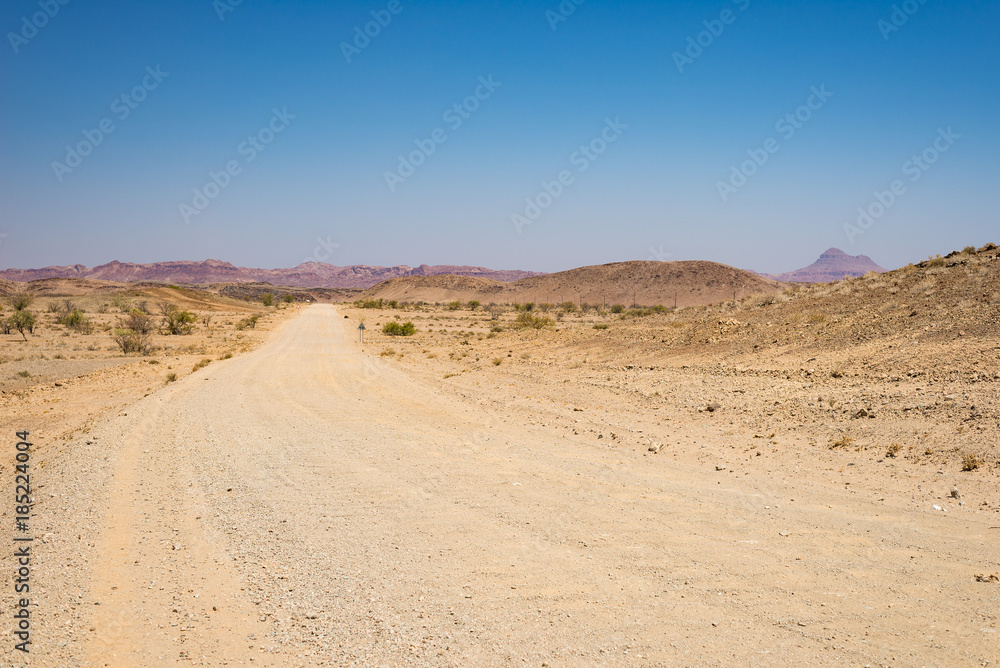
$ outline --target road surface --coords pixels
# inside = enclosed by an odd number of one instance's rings
[[[987,527],[945,516],[903,511],[835,489],[758,475],[716,476],[664,459],[568,439],[502,412],[491,412],[360,348],[354,328],[333,306],[315,305],[288,321],[257,351],[212,365],[154,393],[94,429],[79,451],[77,500],[56,496],[44,512],[52,516],[48,572],[52,601],[32,665],[158,666],[162,665],[569,666],[759,665],[978,665],[997,660],[997,585],[974,583],[969,574],[980,564],[997,563],[997,537]]]

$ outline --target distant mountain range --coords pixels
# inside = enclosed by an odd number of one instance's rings
[[[391,279],[448,275],[506,283],[548,275],[543,272],[512,270],[494,270],[482,267],[445,265],[411,267],[404,265],[390,267],[359,265],[343,267],[312,261],[287,269],[264,269],[240,267],[218,260],[182,261],[140,264],[115,261],[94,267],[81,265],[53,266],[37,269],[8,269],[0,271],[0,280],[23,282],[55,278],[69,278],[102,280],[118,282],[157,282],[183,284],[248,283],[268,283],[292,287],[337,289],[344,288],[367,289]],[[842,279],[846,276],[859,276],[871,271],[882,272],[887,271],[865,256],[850,256],[841,250],[832,247],[809,267],[778,275],[755,272],[758,276],[779,281],[802,282],[828,282]]]
[[[848,276],[852,277],[861,276],[872,271],[881,273],[888,271],[873,262],[869,257],[863,255],[851,256],[838,248],[832,248],[824,252],[817,261],[807,267],[781,274],[758,274],[765,277],[780,281],[793,282],[829,282],[841,280]]]
[[[182,261],[144,264],[126,263],[115,261],[91,268],[83,265],[55,266],[38,269],[9,269],[0,271],[0,280],[24,282],[50,278],[80,278],[121,282],[149,281],[181,284],[192,283],[199,284],[265,282],[277,285],[316,288],[367,288],[392,278],[449,274],[508,282],[542,274],[538,272],[511,270],[493,270],[481,267],[442,265],[433,266],[421,265],[415,268],[403,265],[390,267],[360,265],[341,267],[319,262],[307,262],[290,269],[262,269],[238,267],[220,260],[208,260],[200,262]]]

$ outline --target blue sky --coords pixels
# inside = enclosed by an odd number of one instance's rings
[[[807,3],[775,0],[447,2],[401,0],[362,2],[195,0],[148,1],[7,0],[0,13],[0,268],[218,258],[244,266],[289,267],[311,258],[338,264],[467,264],[548,271],[628,259],[705,259],[773,273],[805,266],[830,246],[868,255],[887,268],[997,238],[996,157],[1000,151],[1000,6],[988,0]]]

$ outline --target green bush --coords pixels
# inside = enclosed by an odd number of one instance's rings
[[[476,300],[473,300],[468,302],[469,309],[474,311],[478,309],[480,305],[480,302]]]
[[[616,304],[611,307],[611,313],[616,314],[620,314],[624,312],[624,306],[620,304]]]
[[[75,310],[59,318],[58,322],[70,329],[83,333],[90,333],[92,329],[91,323],[81,310]]]
[[[412,322],[401,323],[395,322],[389,322],[384,325],[382,330],[383,334],[390,336],[413,336],[416,332],[416,328]]]
[[[289,294],[285,294],[283,298],[283,301],[288,304],[294,303],[295,299],[294,295]]]
[[[193,331],[194,325],[197,320],[196,314],[186,311],[172,310],[164,315],[164,325],[168,334],[173,335],[184,335],[189,334]]]

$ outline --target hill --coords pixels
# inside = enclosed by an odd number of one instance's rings
[[[775,280],[790,282],[807,282],[812,283],[837,281],[845,278],[862,276],[872,271],[883,274],[887,270],[879,266],[866,255],[852,256],[837,248],[832,248],[824,252],[817,261],[808,266],[794,271],[776,275],[766,274],[759,274]]]
[[[712,262],[702,261],[659,262],[651,261],[632,261],[584,267],[556,273],[530,277],[507,283],[478,278],[454,276],[408,277],[389,280],[363,292],[365,298],[432,302],[477,300],[484,303],[557,303],[566,302],[600,304],[688,306],[706,304],[755,294],[779,292],[785,287],[778,282],[747,271]]]

